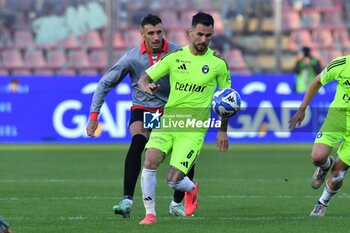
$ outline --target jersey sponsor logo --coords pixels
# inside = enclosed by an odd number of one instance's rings
[[[350,96],[346,94],[343,95],[343,99],[347,104],[350,100]]]
[[[187,168],[188,168],[188,161],[184,161],[186,162],[180,162],[180,164]]]
[[[350,81],[348,80],[346,80],[346,81],[342,83],[346,86],[350,86]]]
[[[176,62],[179,63],[186,63],[190,64],[192,62],[190,61],[184,60],[176,59]]]
[[[184,84],[179,82],[176,82],[175,86],[175,90],[190,92],[195,92],[202,93],[205,89],[208,86],[203,86],[195,84],[187,83]]]
[[[186,66],[184,63],[181,65],[176,69],[184,70],[187,70]]]
[[[160,128],[161,126],[160,120],[160,116],[163,114],[159,112],[159,110],[155,111],[157,112],[144,112],[143,121],[143,128],[148,129]]]
[[[202,68],[202,72],[205,74],[207,74],[209,71],[209,66],[208,65],[204,65]]]

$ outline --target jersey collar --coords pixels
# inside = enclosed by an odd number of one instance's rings
[[[164,39],[163,40],[163,46],[161,52],[168,53],[168,41]],[[148,52],[145,44],[145,41],[143,41],[140,48],[140,53],[143,54],[147,52]]]

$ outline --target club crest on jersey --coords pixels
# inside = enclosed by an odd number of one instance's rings
[[[202,72],[205,74],[207,74],[209,71],[209,66],[208,65],[204,65],[202,68]]]

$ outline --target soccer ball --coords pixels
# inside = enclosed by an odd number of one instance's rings
[[[240,94],[239,96],[238,92],[231,88],[225,88],[216,91],[213,96],[211,104],[212,106],[213,111],[217,114],[222,117],[226,117],[226,118],[234,116],[240,109],[241,101]]]

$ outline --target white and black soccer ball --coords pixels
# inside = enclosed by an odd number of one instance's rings
[[[226,117],[226,118],[234,116],[240,109],[241,103],[241,98],[237,91],[231,88],[225,88],[218,90],[214,93],[211,104],[212,106],[213,111],[217,114],[222,117]]]

